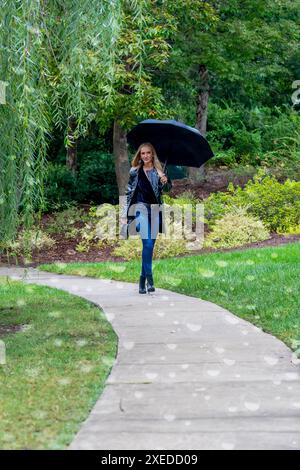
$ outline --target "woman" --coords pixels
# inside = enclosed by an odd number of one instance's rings
[[[143,245],[142,254],[142,265],[139,284],[139,293],[143,294],[146,293],[145,283],[147,278],[147,289],[149,293],[155,291],[152,272],[152,260],[155,241],[158,233],[165,233],[164,222],[160,208],[162,204],[161,195],[163,189],[171,190],[172,182],[163,171],[161,164],[157,156],[155,149],[151,143],[145,143],[140,146],[131,162],[132,166],[129,173],[129,180],[126,193],[126,204],[122,213],[121,223],[126,224],[129,220],[137,219],[136,231],[140,233]],[[135,203],[135,215],[128,215],[129,207]],[[151,211],[153,214],[153,227],[151,224]],[[151,210],[151,203],[156,205]]]

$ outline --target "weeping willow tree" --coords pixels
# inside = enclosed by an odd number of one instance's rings
[[[99,105],[97,97],[101,79],[101,85],[105,90],[105,113],[113,101],[116,57],[117,53],[115,43],[121,27],[123,4],[122,0],[98,1],[100,0],[78,1],[69,0],[57,2],[51,16],[52,20],[51,30],[55,30],[55,34],[49,34],[49,40],[51,55],[51,76],[49,80],[51,87],[50,102],[55,126],[63,131],[65,135],[65,144],[67,151],[67,166],[72,170],[76,170],[76,141],[81,136],[85,136],[88,132],[91,121],[95,118]]]
[[[47,55],[41,30],[41,7],[40,2],[34,1],[2,1],[0,13],[0,80],[7,83],[5,101],[0,107],[0,120],[1,126],[0,141],[0,239],[1,243],[13,239],[20,224],[26,229],[32,225],[34,212],[40,205],[43,197],[42,184],[47,145],[47,134],[50,128],[50,119],[49,106],[46,98],[47,92],[46,78],[47,74]]]
[[[0,13],[0,82],[7,83],[5,101],[0,104],[1,141],[0,148],[0,248],[16,237],[18,228],[30,229],[43,208],[44,200],[43,186],[47,163],[46,159],[47,149],[52,129],[56,126],[64,130],[66,145],[70,145],[81,135],[85,135],[97,109],[96,97],[89,92],[90,82],[95,76],[95,70],[101,69],[101,79],[105,80],[106,96],[108,106],[113,95],[115,54],[114,43],[119,31],[121,15],[121,0],[106,1],[90,0],[59,0],[53,1],[23,0],[21,1],[2,1]],[[70,136],[70,125],[71,119],[74,124]]]

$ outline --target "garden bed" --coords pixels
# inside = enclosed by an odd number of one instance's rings
[[[124,258],[112,255],[113,248],[109,247],[100,250],[92,247],[87,253],[80,253],[75,250],[76,245],[79,241],[65,239],[63,235],[52,236],[57,242],[55,246],[49,250],[45,249],[40,251],[36,250],[33,252],[31,261],[26,263],[23,257],[16,258],[12,257],[8,258],[4,255],[0,255],[0,265],[14,265],[32,267],[36,267],[41,264],[58,262],[58,261],[67,263],[76,262],[93,262],[116,261],[125,261]],[[288,243],[300,242],[300,234],[284,236],[274,233],[269,239],[262,241],[248,244],[241,247],[216,249],[210,248],[205,248],[198,250],[192,250],[188,253],[176,257],[182,257],[213,252],[221,252],[247,249],[252,247],[257,248],[271,246],[276,246]]]
[[[185,179],[173,181],[173,188],[164,200],[168,205],[177,204],[182,207],[188,202],[194,204],[204,199],[206,218],[204,225],[204,248],[186,251],[180,247],[173,250],[171,244],[161,239],[156,246],[154,257],[182,257],[219,251],[230,251],[259,247],[275,246],[293,242],[300,242],[299,212],[300,208],[300,183],[286,181],[283,185],[277,180],[268,176],[264,171],[251,180],[251,171],[244,171],[239,174],[232,170],[216,171],[209,169],[203,182],[193,183]],[[75,207],[71,207],[62,212],[53,214],[45,214],[38,225],[42,232],[40,244],[33,244],[32,256],[25,260],[21,250],[12,251],[10,255],[0,254],[0,264],[36,267],[40,264],[60,262],[68,263],[81,262],[123,261],[128,259],[127,254],[133,254],[126,245],[120,250],[102,242],[98,246],[99,239],[95,228],[98,221],[95,217],[97,207],[86,204]],[[247,207],[247,203],[250,208],[248,213],[246,208],[244,212],[236,212],[228,218],[225,213],[233,209],[234,205],[242,205]],[[222,222],[221,228],[215,229],[217,222]],[[162,241],[164,246],[158,249],[157,245]],[[227,187],[230,181],[237,186]],[[140,247],[136,244],[138,252]],[[274,214],[274,206],[277,210]]]

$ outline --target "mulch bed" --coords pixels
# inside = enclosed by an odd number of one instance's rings
[[[74,250],[79,240],[73,240],[66,239],[61,235],[52,235],[52,238],[56,240],[57,243],[49,250],[34,250],[32,254],[32,262],[26,262],[22,256],[7,258],[4,254],[0,255],[0,266],[3,265],[35,267],[41,264],[59,262],[71,263],[80,262],[92,262],[115,261],[125,260],[124,258],[116,257],[110,254],[112,250],[111,248],[102,249],[90,248],[89,252],[85,253],[80,253]]]
[[[289,243],[300,243],[300,234],[295,235],[283,236],[275,233],[268,239],[263,241],[250,243],[246,245],[240,247],[228,248],[220,248],[216,249],[210,248],[205,248],[195,251],[194,249],[190,254],[182,255],[179,257],[185,256],[189,256],[197,254],[213,253],[214,252],[238,251],[245,250],[251,248],[261,248],[271,246],[277,246]]]
[[[228,169],[218,169],[209,169],[206,171],[205,178],[200,182],[192,182],[187,178],[178,179],[172,181],[173,185],[169,193],[171,197],[175,197],[186,191],[192,192],[197,198],[202,200],[208,197],[212,193],[220,191],[227,191],[228,184],[231,182],[236,186],[244,187],[248,181],[252,178],[253,173],[249,170],[248,174],[237,175],[234,170]]]

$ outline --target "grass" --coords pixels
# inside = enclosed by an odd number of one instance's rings
[[[300,268],[300,243],[290,243],[274,247],[248,249],[226,252],[219,252],[193,256],[153,260],[153,275],[156,286],[213,302],[229,310],[238,316],[251,322],[265,331],[274,335],[294,349],[300,348],[300,301],[299,290]],[[138,282],[141,264],[140,260],[125,262],[82,263],[41,265],[40,268],[47,271],[134,282]]]
[[[6,355],[6,363],[0,366],[0,449],[63,449],[69,444],[92,408],[101,393],[116,356],[117,337],[102,311],[84,299],[53,288],[26,284],[0,276],[0,326],[22,325],[27,327],[14,334],[6,334],[0,338],[5,343]]]

